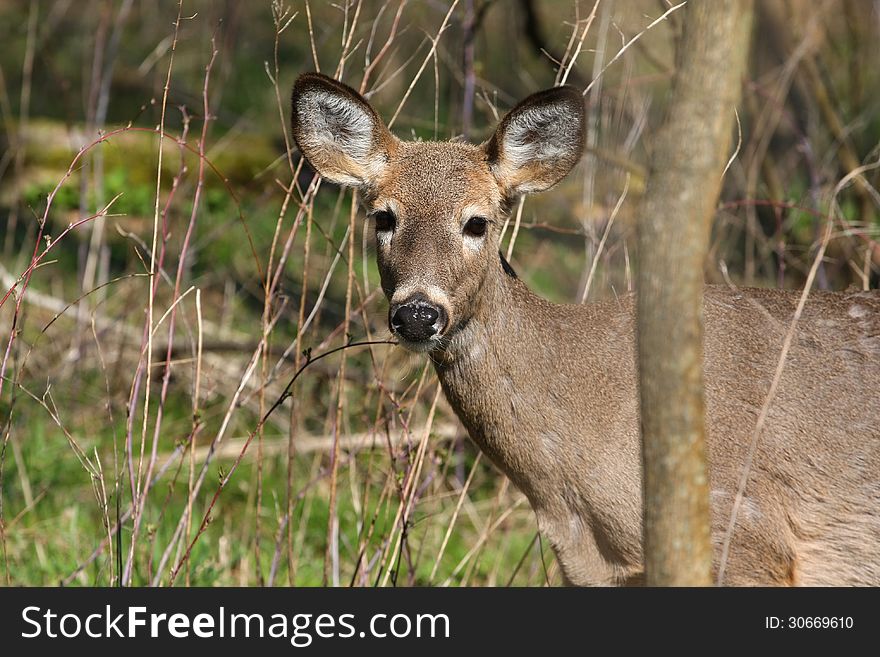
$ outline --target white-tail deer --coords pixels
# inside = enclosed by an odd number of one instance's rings
[[[336,183],[357,188],[376,233],[378,268],[390,305],[388,325],[402,347],[429,355],[447,398],[474,441],[529,498],[541,531],[555,550],[567,582],[580,585],[638,583],[642,569],[642,491],[634,309],[632,297],[586,305],[555,305],[531,293],[499,254],[501,226],[518,196],[547,189],[564,177],[578,161],[583,147],[584,115],[581,94],[568,87],[554,88],[529,97],[506,116],[486,143],[402,141],[393,135],[366,101],[347,85],[318,74],[303,74],[293,86],[292,132],[300,151],[320,175]],[[880,296],[875,292],[815,293],[809,296],[757,449],[730,544],[724,584],[880,584]],[[765,400],[798,297],[789,291],[707,287],[704,299],[707,434],[716,567],[756,420]]]

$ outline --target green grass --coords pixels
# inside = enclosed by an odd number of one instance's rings
[[[12,585],[52,585],[64,581],[107,536],[101,506],[94,492],[91,476],[77,461],[64,436],[50,420],[30,411],[14,420],[19,459],[10,443],[4,453],[2,486],[5,526],[5,576]],[[259,509],[255,503],[257,470],[254,458],[246,460],[222,492],[206,530],[193,547],[188,583],[201,586],[255,584],[268,577],[285,502],[286,458],[274,455],[263,460],[263,499]],[[359,475],[355,487],[348,486],[349,466],[341,467],[338,505],[341,583],[348,584],[354,571],[359,539],[367,523],[375,517],[374,538],[367,547],[367,559],[391,533],[398,499],[376,504],[391,462],[382,449],[359,453],[352,466]],[[408,543],[415,560],[412,570],[404,560],[398,585],[443,583],[478,540],[480,531],[466,512],[460,516],[433,581],[429,577],[458,491],[445,485],[418,502],[412,515]],[[186,505],[187,462],[174,478],[174,467],[155,487],[143,519],[144,529],[136,549],[138,556],[132,584],[148,584],[164,547],[168,544]],[[321,585],[328,518],[328,486],[325,478],[307,489],[296,504],[293,523],[297,537],[295,585]],[[505,585],[534,538],[534,521],[524,503],[486,544],[467,583],[484,584],[494,572],[494,583]],[[113,466],[113,432],[95,423],[92,431],[78,442],[87,454],[100,453],[109,500],[108,513],[112,525],[116,519]],[[494,504],[500,479],[492,469],[480,465],[471,492],[474,516],[479,520]],[[70,583],[82,585],[110,585],[116,564],[106,551]],[[230,470],[230,458],[211,465],[206,484],[195,505],[194,529],[198,525],[219,482],[220,472]],[[314,479],[315,470],[327,465],[325,456],[304,455],[294,463],[294,488],[298,490]],[[283,553],[274,583],[288,584],[288,565]],[[131,503],[127,479],[120,481],[121,509]],[[261,516],[259,569],[255,549],[257,513]],[[515,581],[537,583],[532,562],[532,572],[519,572]],[[130,548],[130,522],[122,531],[123,554]],[[24,489],[30,488],[35,502],[28,507]],[[451,584],[460,581],[467,567],[451,578]],[[184,422],[183,418],[169,418],[169,426]],[[365,490],[371,496],[367,504],[361,504]],[[168,454],[173,446],[164,444],[160,451]],[[473,453],[468,449],[467,461],[473,463]],[[356,507],[352,491],[362,500]],[[256,455],[257,444],[251,445],[250,453]],[[531,557],[541,559],[535,547]],[[553,562],[548,550],[544,560]],[[439,451],[438,458],[452,454]]]

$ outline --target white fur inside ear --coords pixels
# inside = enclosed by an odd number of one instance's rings
[[[512,118],[505,131],[503,142],[503,151],[507,166],[514,170],[537,162],[557,160],[571,156],[579,141],[579,123],[571,114],[570,109],[563,104],[546,104],[525,109]]]
[[[387,134],[379,118],[366,106],[356,98],[330,88],[319,87],[305,90],[296,100],[294,136],[300,149],[318,173],[337,184],[358,187],[371,184],[381,173],[387,160],[383,135]]]
[[[372,137],[374,125],[373,118],[359,105],[346,97],[336,94],[316,90],[305,95],[301,100],[300,117],[306,132],[316,145],[341,151],[353,159],[358,161],[369,156],[372,146]]]

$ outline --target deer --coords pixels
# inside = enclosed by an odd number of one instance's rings
[[[406,141],[394,136],[365,98],[344,83],[317,73],[303,73],[293,85],[291,129],[296,146],[315,172],[332,183],[355,189],[375,233],[375,253],[383,291],[389,302],[388,328],[400,346],[431,360],[447,401],[476,445],[528,498],[541,533],[554,550],[567,586],[643,584],[641,446],[634,296],[630,294],[605,301],[568,305],[554,304],[531,292],[499,251],[502,226],[521,196],[550,189],[579,162],[584,145],[585,111],[581,94],[570,86],[558,86],[529,96],[505,115],[488,141],[478,145],[459,141]],[[876,291],[811,292],[801,314],[776,393],[755,449],[726,558],[723,585],[880,585],[880,294]],[[704,380],[712,535],[715,572],[758,414],[765,400],[800,293],[796,291],[706,285],[704,295]]]

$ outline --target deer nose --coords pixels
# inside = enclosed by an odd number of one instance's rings
[[[390,328],[393,333],[410,342],[423,342],[438,334],[446,324],[446,314],[442,307],[435,306],[419,295],[390,309]]]

